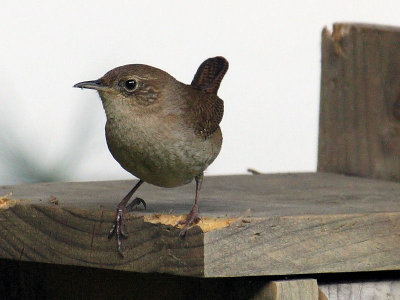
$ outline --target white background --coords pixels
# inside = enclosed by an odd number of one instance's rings
[[[230,63],[230,68],[221,85],[219,95],[225,102],[225,114],[222,123],[224,142],[220,155],[208,170],[208,174],[232,174],[245,173],[248,167],[264,172],[312,171],[316,170],[319,102],[320,64],[320,36],[322,28],[342,21],[375,23],[400,26],[400,1],[151,1],[54,1],[2,1],[0,9],[1,59],[0,82],[0,185],[32,180],[29,174],[37,172],[46,175],[56,174],[55,180],[91,180],[131,178],[109,154],[104,137],[105,116],[98,95],[93,91],[73,89],[72,85],[80,81],[99,78],[107,71],[117,66],[130,63],[144,63],[163,69],[179,80],[189,84],[197,68],[204,59],[218,55],[226,57]]]

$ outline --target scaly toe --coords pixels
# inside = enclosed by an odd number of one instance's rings
[[[185,225],[182,229],[179,235],[183,238],[184,237],[185,237],[187,230],[193,225],[197,224],[200,220],[200,219],[197,213],[192,213],[192,212],[183,220],[179,221],[176,225],[177,226],[181,225]]]
[[[125,240],[128,236],[128,235],[125,230],[125,223],[124,212],[126,212],[126,208],[118,208],[117,211],[114,223],[109,233],[108,238],[111,239],[115,234],[117,241],[118,251],[121,256],[123,257],[122,244],[121,238],[125,238]]]

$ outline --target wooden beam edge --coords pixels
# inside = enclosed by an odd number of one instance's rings
[[[129,216],[127,228],[132,237],[123,241],[127,251],[127,257],[121,260],[117,253],[114,241],[108,241],[106,235],[112,222],[114,211],[97,211],[47,206],[28,205],[17,202],[7,209],[0,210],[0,240],[6,243],[0,253],[3,258],[104,268],[138,272],[155,272],[186,276],[209,277],[227,277],[269,275],[284,275],[387,270],[399,270],[400,266],[388,256],[380,257],[380,253],[387,253],[393,256],[400,256],[400,251],[393,248],[396,229],[400,229],[400,212],[341,215],[317,215],[230,219],[229,222],[223,219],[217,222],[220,227],[204,232],[200,225],[190,229],[185,239],[179,238],[179,229],[172,226],[180,216],[161,215],[137,216]],[[341,254],[332,250],[329,247],[355,252],[380,259],[366,267],[363,264],[343,270],[341,263]],[[368,245],[382,248],[375,254],[368,250]],[[335,266],[325,265],[320,261],[330,261],[329,255],[338,256],[329,262]],[[348,263],[346,259],[354,261],[358,256],[350,256],[342,261],[342,265]],[[26,240],[21,239],[21,230],[27,232]],[[353,245],[350,238],[362,238]],[[339,239],[337,245],[333,242],[335,238]],[[389,237],[392,243],[384,243]],[[325,241],[329,248],[323,248]],[[319,261],[312,261],[318,255]]]
[[[340,215],[318,215],[275,217],[260,219],[245,219],[240,222],[236,222],[223,230],[212,231],[205,234],[204,257],[204,277],[266,276],[354,272],[400,270],[400,250],[398,246],[400,242],[400,211],[390,213],[379,213]]]

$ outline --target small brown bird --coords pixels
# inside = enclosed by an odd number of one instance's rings
[[[228,68],[228,61],[222,57],[213,57],[203,62],[198,69],[190,85],[183,84],[167,73],[159,69],[144,64],[131,64],[115,68],[98,80],[76,83],[74,87],[98,90],[107,118],[105,129],[107,144],[111,153],[124,169],[141,179],[118,205],[114,224],[108,237],[116,236],[119,252],[122,256],[121,237],[127,237],[124,227],[125,214],[141,203],[146,207],[144,200],[136,197],[128,206],[129,200],[143,182],[167,188],[180,186],[189,183],[195,178],[196,184],[195,202],[187,218],[176,225],[185,225],[180,234],[184,236],[188,228],[199,221],[198,210],[199,195],[204,171],[219,154],[222,143],[222,134],[219,125],[223,116],[223,102],[217,95],[220,84]]]

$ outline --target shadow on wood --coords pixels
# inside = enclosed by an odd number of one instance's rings
[[[0,260],[0,299],[59,299],[66,296],[70,299],[270,299],[263,297],[268,293],[272,298],[275,294],[268,287],[268,281],[263,278],[232,278],[206,279],[157,274],[146,274],[78,267]],[[297,296],[302,297],[308,290],[297,290]],[[305,300],[309,298],[301,298]]]

